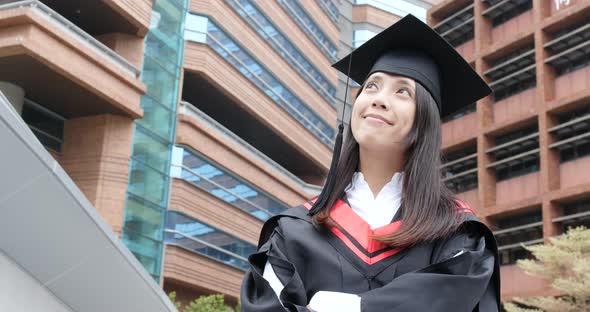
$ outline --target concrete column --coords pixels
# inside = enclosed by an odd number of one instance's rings
[[[120,235],[124,215],[133,130],[133,119],[127,117],[107,114],[68,119],[64,125],[64,142],[62,146],[62,154],[59,162],[76,184],[115,232]]]
[[[19,114],[22,114],[22,109],[24,101],[24,97],[25,93],[23,89],[19,86],[9,82],[0,81],[0,90],[12,105]]]

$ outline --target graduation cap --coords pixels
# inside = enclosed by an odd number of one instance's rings
[[[492,91],[487,84],[449,43],[431,28],[413,15],[409,14],[388,28],[382,31],[333,65],[334,68],[347,75],[347,84],[344,101],[346,103],[349,79],[361,84],[373,73],[382,72],[403,76],[413,79],[427,89],[436,102],[441,118],[446,116],[490,94]],[[309,213],[311,215],[315,214],[325,206],[329,195],[332,191],[335,183],[335,173],[340,155],[342,143],[343,123],[342,117],[335,142],[334,152],[330,169],[324,188]],[[341,116],[344,117],[344,108]]]

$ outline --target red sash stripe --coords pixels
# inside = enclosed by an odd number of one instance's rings
[[[383,252],[371,257],[367,254],[373,254],[391,246],[379,241],[372,239],[373,236],[381,236],[394,233],[401,228],[402,222],[396,221],[381,227],[375,229],[371,229],[369,224],[352,210],[352,208],[344,201],[338,200],[332,208],[330,212],[330,216],[333,221],[337,223],[339,227],[330,226],[331,232],[337,237],[357,256],[366,263],[371,265],[398,253],[402,248],[396,248]],[[463,201],[457,200],[458,206],[457,213],[471,213],[475,215],[474,211]],[[309,211],[316,199],[315,198],[302,205]],[[352,237],[357,244],[355,244],[348,236]],[[360,250],[358,246],[359,245],[365,250]],[[344,234],[344,230],[348,235]]]

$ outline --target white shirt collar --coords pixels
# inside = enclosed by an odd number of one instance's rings
[[[399,208],[401,203],[404,176],[403,172],[396,172],[392,178],[375,197],[361,172],[355,172],[351,182],[345,190],[348,201],[353,211],[366,221],[370,226],[373,229],[389,224],[395,215]]]

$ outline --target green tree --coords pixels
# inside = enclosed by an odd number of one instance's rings
[[[202,296],[192,301],[188,304],[182,309],[180,303],[176,301],[176,293],[172,291],[169,295],[170,300],[173,302],[177,309],[181,312],[240,312],[239,302],[237,307],[234,309],[229,306],[225,304],[224,295],[220,294]]]
[[[549,280],[552,286],[560,295],[556,297],[551,296],[547,297],[513,298],[513,301],[505,304],[506,312],[590,312],[590,230],[583,227],[570,229],[565,235],[549,238],[549,244],[524,247],[535,256],[536,260],[518,260],[517,265],[524,270],[527,274]]]

